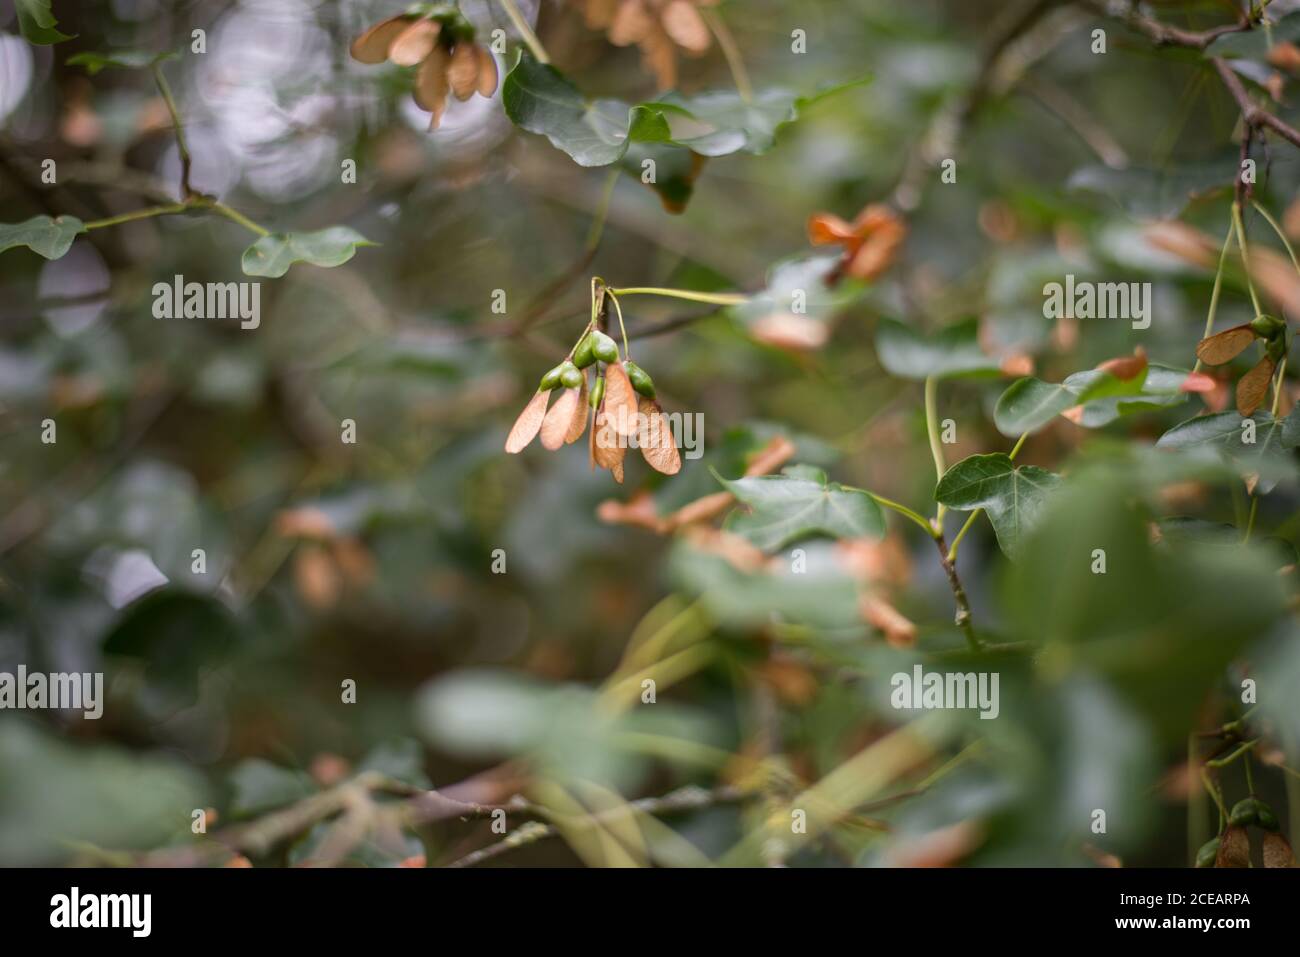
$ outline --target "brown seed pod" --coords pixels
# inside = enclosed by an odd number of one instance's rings
[[[498,86],[499,78],[496,62],[490,50],[484,47],[475,47],[478,60],[477,91],[480,95],[489,98],[493,96]]]
[[[681,460],[671,428],[659,405],[656,401],[641,396],[638,409],[640,416],[638,435],[638,445],[644,458],[651,467],[664,474],[672,475],[681,470]]]
[[[476,47],[472,42],[463,41],[456,44],[452,52],[447,74],[452,93],[460,101],[468,100],[476,90],[479,68],[479,60]]]
[[[620,434],[625,436],[633,434],[637,428],[637,396],[626,371],[620,362],[606,366],[606,389],[602,409],[611,426]]]
[[[443,48],[439,47],[422,61],[417,72],[413,95],[417,105],[440,118],[445,106],[449,88],[447,77],[447,53]]]
[[[538,433],[546,416],[550,393],[539,391],[532,398],[520,414],[513,426],[505,443],[505,452],[515,455],[528,445]]]
[[[588,402],[588,378],[584,372],[577,404],[575,408],[569,428],[565,436],[565,444],[571,444],[577,441],[583,435],[587,424]]]
[[[296,554],[293,568],[294,580],[300,598],[311,607],[318,609],[326,609],[333,606],[341,589],[340,575],[335,564],[324,547],[319,545],[309,544],[300,547]]]
[[[400,66],[414,66],[426,58],[435,48],[441,29],[441,24],[428,18],[415,21],[405,28],[395,39],[389,48],[388,59]]]
[[[1222,868],[1244,868],[1249,866],[1249,860],[1250,852],[1247,832],[1244,827],[1230,826],[1223,833],[1215,863],[1215,867]]]
[[[1237,405],[1238,412],[1244,417],[1251,415],[1264,403],[1276,364],[1272,357],[1266,356],[1239,380],[1236,391]]]
[[[1296,866],[1296,861],[1290,844],[1281,833],[1271,832],[1264,835],[1262,849],[1263,861],[1265,868],[1288,868]]]
[[[605,413],[602,409],[596,414],[591,445],[591,451],[595,465],[609,470],[613,473],[615,480],[621,484],[623,480],[623,463],[626,452],[626,446],[620,439],[619,435],[614,429]]]
[[[359,62],[372,65],[384,62],[388,57],[390,47],[412,21],[409,16],[399,15],[384,20],[374,25],[357,37],[352,43],[350,49],[351,56]]]
[[[1198,359],[1209,365],[1219,365],[1229,362],[1247,348],[1255,339],[1255,335],[1248,324],[1231,328],[1202,340],[1197,344],[1196,352]]]
[[[546,414],[541,426],[541,443],[547,450],[555,451],[564,444],[572,423],[575,411],[579,409],[577,389],[564,389],[559,399],[554,403]]]
[[[664,30],[672,40],[692,55],[701,55],[707,51],[711,44],[711,36],[707,24],[697,8],[687,0],[672,0],[663,11],[661,19]]]

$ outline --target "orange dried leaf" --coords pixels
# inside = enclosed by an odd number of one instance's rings
[[[1254,342],[1256,336],[1248,325],[1241,325],[1203,339],[1197,345],[1196,352],[1198,359],[1209,365],[1221,365],[1232,360]]]
[[[608,524],[621,524],[644,528],[657,532],[664,531],[656,511],[653,497],[647,489],[636,492],[626,503],[611,499],[601,502],[597,508],[596,515],[599,520]]]
[[[707,51],[711,44],[711,36],[707,25],[696,7],[687,0],[671,0],[661,14],[661,22],[665,31],[672,40],[691,54],[700,55]]]
[[[643,42],[657,26],[642,0],[623,0],[613,17],[608,33],[609,42],[617,46],[625,46]]]
[[[814,245],[824,245],[848,242],[856,238],[852,225],[834,214],[828,213],[817,213],[810,217],[807,224],[807,230],[810,242]]]
[[[1148,365],[1145,350],[1139,347],[1133,356],[1120,357],[1104,361],[1097,366],[1097,370],[1107,373],[1122,381],[1129,381],[1135,378],[1146,370]]]
[[[550,393],[543,391],[537,391],[514,423],[505,444],[505,452],[513,454],[518,453],[530,443],[537,434],[546,416]]]
[[[1217,386],[1216,380],[1205,374],[1191,371],[1180,386],[1180,391],[1188,393],[1205,393],[1212,392]]]
[[[865,594],[860,598],[860,609],[864,618],[870,625],[883,633],[890,646],[901,648],[914,646],[916,639],[916,626],[888,602],[877,596]]]

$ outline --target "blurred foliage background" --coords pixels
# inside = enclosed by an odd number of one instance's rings
[[[1052,382],[1143,346],[1152,362],[1191,368],[1215,273],[1150,242],[1149,220],[1172,217],[1221,241],[1239,152],[1238,108],[1199,53],[1166,48],[1078,4],[737,0],[718,6],[756,89],[814,90],[868,78],[808,106],[763,155],[739,153],[704,163],[687,209],[674,216],[636,176],[579,167],[542,137],[514,129],[496,96],[451,103],[437,134],[410,99],[408,70],[352,62],[349,41],[400,4],[301,0],[54,0],[64,44],[34,46],[19,36],[11,4],[0,8],[0,220],[64,214],[95,220],[175,197],[181,166],[167,113],[146,69],[88,73],[65,62],[76,51],[179,51],[165,66],[193,154],[193,185],[274,230],[349,225],[377,243],[334,270],[301,265],[261,285],[261,325],[152,317],[155,281],[238,282],[246,232],[216,215],[163,216],[87,233],[58,261],[17,248],[0,259],[0,670],[105,671],[105,717],[0,712],[0,863],[119,862],[213,846],[190,829],[194,808],[214,809],[213,833],[373,770],[386,782],[352,803],[328,804],[283,841],[240,832],[239,861],[447,864],[501,839],[490,818],[443,814],[397,784],[488,804],[523,794],[565,839],[532,841],[492,863],[1086,864],[1183,865],[1217,827],[1190,737],[1240,716],[1240,679],[1260,682],[1253,786],[1237,761],[1220,775],[1229,804],[1253,789],[1297,827],[1300,655],[1291,605],[1297,524],[1294,451],[1285,452],[1247,549],[1205,530],[1246,523],[1248,487],[1220,462],[1153,451],[1156,438],[1204,408],[1200,395],[1088,430],[1061,418],[1028,439],[1018,459],[1065,474],[1069,482],[1012,564],[983,520],[975,524],[957,561],[979,633],[998,651],[967,653],[933,543],[892,512],[883,542],[803,542],[808,572],[791,575],[788,542],[771,569],[740,568],[703,535],[659,535],[597,511],[646,488],[659,516],[719,490],[777,435],[795,444],[791,460],[932,514],[935,477],[919,383],[888,374],[874,346],[881,318],[930,332],[976,317],[985,351],[1032,358],[1036,377]],[[825,347],[789,350],[755,336],[743,313],[637,296],[624,304],[639,363],[654,374],[666,410],[703,412],[706,456],[666,479],[631,459],[621,488],[578,451],[501,453],[511,419],[586,323],[591,274],[617,285],[759,291],[775,262],[811,253],[804,223],[818,210],[851,219],[869,201],[894,204],[908,232],[892,269],[833,308]],[[589,95],[649,100],[657,87],[637,53],[586,27],[579,6],[543,0],[537,31],[555,63]],[[1001,714],[899,712],[889,705],[890,675],[925,668],[1000,672]],[[1144,332],[1123,321],[1044,319],[1043,285],[1065,277],[1153,283],[1155,320]],[[957,424],[947,461],[1011,448],[992,412],[1010,377],[944,380],[937,411]],[[1275,138],[1261,149],[1255,196],[1293,231],[1298,152]],[[683,93],[734,88],[717,45],[678,64]],[[1296,87],[1260,50],[1239,71],[1285,117]],[[1154,14],[1189,28],[1233,21],[1232,3],[1154,4]],[[1240,271],[1228,272],[1217,328],[1254,317]],[[519,45],[501,5],[465,0],[460,8],[485,36],[499,27]],[[862,611],[863,594],[882,596],[913,626],[893,635]],[[1177,515],[1189,534],[1153,540],[1151,525]],[[624,802],[676,795],[657,817]],[[1282,316],[1296,280],[1265,292]],[[1285,253],[1254,215],[1251,240]],[[937,160],[956,157],[956,182],[940,182]],[[790,833],[791,808],[807,811],[808,834]],[[642,677],[657,679],[656,704],[640,703]],[[1089,571],[1094,548],[1108,553],[1107,575]],[[340,442],[341,420],[356,421],[356,444]],[[586,263],[584,246],[603,217],[598,249]],[[206,53],[189,52],[193,29],[206,30]],[[791,53],[792,30],[806,31],[807,53]],[[57,422],[57,443],[40,441],[44,419]]]

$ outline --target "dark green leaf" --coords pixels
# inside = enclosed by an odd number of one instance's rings
[[[240,762],[228,776],[232,791],[230,813],[235,817],[249,817],[293,803],[314,792],[317,788],[311,778],[304,773],[287,769],[258,758],[252,758]]]
[[[1037,521],[1050,495],[1062,481],[1055,473],[1033,466],[1016,466],[1005,452],[967,457],[947,470],[935,489],[935,500],[955,510],[966,511],[983,508],[989,516],[1002,551],[1014,558],[1023,537]]]
[[[1176,426],[1158,439],[1157,447],[1195,454],[1215,453],[1234,463],[1240,472],[1246,475],[1255,474],[1259,476],[1258,489],[1264,493],[1271,491],[1279,481],[1294,479],[1296,472],[1294,454],[1288,446],[1283,423],[1274,419],[1267,411],[1257,411],[1251,418],[1253,433],[1248,423],[1236,410],[1195,417]]]

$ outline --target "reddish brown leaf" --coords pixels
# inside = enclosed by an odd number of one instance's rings
[[[1145,371],[1148,365],[1145,350],[1138,346],[1133,356],[1118,357],[1104,361],[1097,366],[1097,370],[1107,373],[1117,379],[1124,381],[1132,380]]]
[[[711,36],[707,25],[696,7],[687,0],[671,0],[661,13],[661,22],[665,31],[673,41],[693,55],[700,55],[707,51],[711,44]]]
[[[807,223],[807,231],[810,242],[814,245],[824,245],[848,242],[856,238],[853,226],[836,215],[829,213],[816,213],[810,217]]]
[[[1213,391],[1217,384],[1216,380],[1205,374],[1191,371],[1180,386],[1180,391],[1190,393],[1208,393]]]

